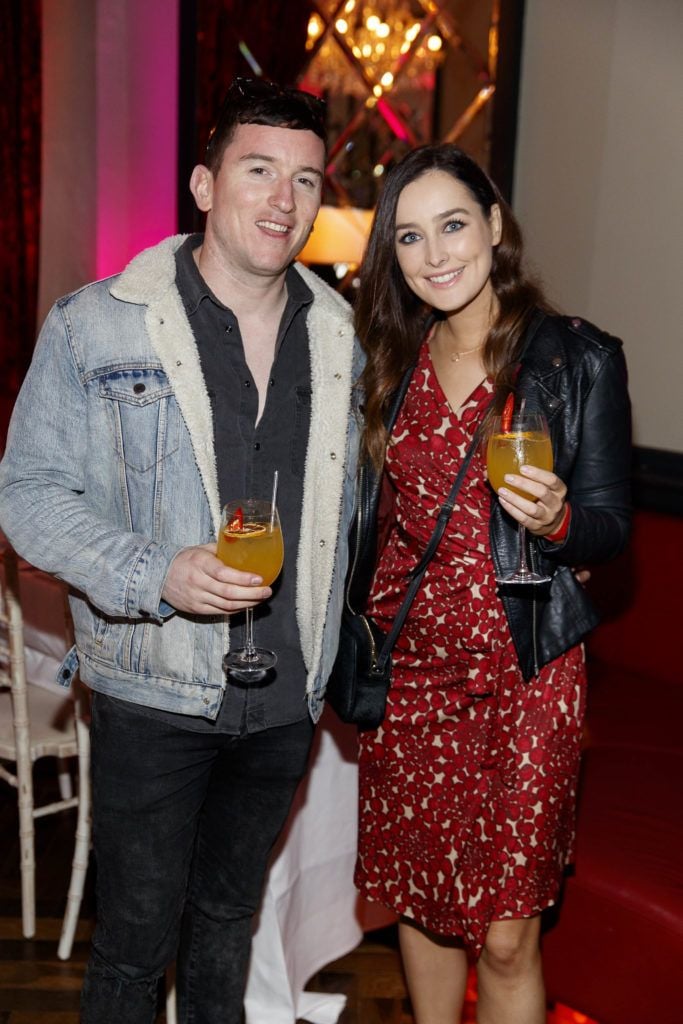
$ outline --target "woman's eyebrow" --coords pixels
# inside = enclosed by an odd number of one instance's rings
[[[437,214],[432,218],[434,222],[437,222],[457,214],[467,214],[471,212],[464,208],[458,207]],[[417,225],[411,221],[406,223],[398,224],[396,226],[396,230],[403,230],[410,227],[414,227]]]

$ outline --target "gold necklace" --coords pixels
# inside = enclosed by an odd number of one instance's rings
[[[473,348],[464,350],[449,352],[449,357],[451,361],[455,363],[459,362],[460,358],[467,355],[471,354],[480,350],[484,347],[483,343]]]
[[[480,350],[484,347],[485,343],[484,341],[475,347],[461,350],[447,351],[450,361],[456,363],[460,361],[461,357],[471,354]]]

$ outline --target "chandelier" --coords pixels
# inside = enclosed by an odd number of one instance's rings
[[[452,33],[440,5],[406,0],[375,0],[371,3],[355,0],[321,0],[315,3],[308,25],[307,49],[312,59],[307,77],[320,91],[347,94],[375,102],[399,83],[417,85],[420,78],[428,85],[433,82],[433,74],[444,55],[444,37]]]
[[[491,0],[476,9],[476,35],[471,15],[456,17],[457,0],[309,0],[310,12],[306,48],[308,58],[298,80],[299,87],[326,97],[328,104],[327,126],[331,141],[324,182],[340,207],[373,208],[385,170],[411,149],[437,138],[455,143],[484,120],[479,116],[488,106],[495,89],[498,28],[501,0]],[[439,108],[435,106],[437,70],[442,81]]]

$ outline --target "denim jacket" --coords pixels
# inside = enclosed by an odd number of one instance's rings
[[[228,617],[201,617],[177,612],[160,598],[169,565],[183,547],[216,541],[220,516],[211,409],[193,337],[175,283],[175,252],[185,238],[177,235],[139,254],[119,276],[87,286],[59,300],[48,315],[12,417],[5,456],[0,468],[0,524],[19,555],[70,584],[76,646],[64,663],[60,679],[66,686],[77,666],[84,681],[94,689],[137,703],[215,719],[226,683],[220,660],[229,648]],[[362,360],[354,337],[349,304],[309,271],[296,266],[315,296],[307,316],[312,382],[310,435],[306,458],[297,571],[296,612],[307,675],[306,690],[313,719],[320,715],[324,688],[336,651],[347,559],[346,540],[353,509],[358,435],[352,388]]]

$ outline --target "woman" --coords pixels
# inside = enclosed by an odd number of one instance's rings
[[[482,170],[455,145],[444,144],[413,150],[388,176],[377,209],[361,276],[355,323],[368,358],[362,381],[365,391],[365,454],[384,477],[393,502],[390,532],[379,558],[367,612],[387,631],[405,594],[406,576],[426,546],[439,508],[475,435],[504,406],[509,394],[544,413],[551,427],[555,472],[527,467],[505,481],[535,496],[533,502],[506,487],[495,496],[486,480],[484,445],[478,445],[445,534],[428,569],[395,649],[386,719],[378,730],[361,734],[361,816],[357,884],[364,895],[398,911],[401,949],[417,1024],[455,1024],[462,1009],[469,956],[477,960],[479,1024],[543,1024],[545,1004],[539,946],[540,913],[556,900],[564,866],[571,857],[585,679],[582,637],[595,623],[594,613],[570,567],[616,555],[626,543],[629,527],[629,405],[621,343],[583,321],[553,315],[521,267],[521,233],[509,208]],[[517,563],[517,524],[526,526],[536,566],[552,576],[551,586],[496,587],[495,574]],[[391,437],[387,438],[382,415],[410,365],[416,366]]]

